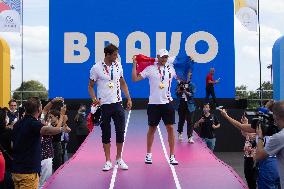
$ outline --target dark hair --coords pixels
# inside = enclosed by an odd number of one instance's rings
[[[107,54],[112,55],[114,52],[119,50],[118,47],[117,47],[114,45],[110,43],[110,44],[105,47],[104,50],[105,56],[109,55]]]
[[[54,109],[50,110],[48,114],[50,114],[58,118],[59,120],[60,116],[60,112],[58,110]]]
[[[24,106],[26,114],[33,115],[38,112],[41,105],[41,102],[39,98],[37,97],[31,97],[26,101],[28,102],[25,102]]]
[[[55,101],[57,102],[53,102],[52,105],[51,110],[56,110],[60,112],[62,107],[64,106],[64,102],[60,101]]]
[[[12,102],[16,102],[17,103],[15,99],[11,99],[8,103],[10,106]]]
[[[284,101],[277,101],[279,102],[275,102],[273,106],[273,113],[276,117],[284,120]]]
[[[5,108],[0,108],[0,128],[2,128],[6,126],[7,125],[6,121],[7,111]]]

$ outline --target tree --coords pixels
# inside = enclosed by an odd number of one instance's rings
[[[245,99],[247,99],[249,96],[249,94],[247,90],[247,86],[243,85],[239,86],[238,86],[235,88],[236,92],[236,98]]]
[[[262,94],[263,95],[263,99],[272,99],[273,97],[273,85],[269,82],[271,81],[266,81],[268,82],[264,82],[262,85],[262,90],[264,90]]]
[[[34,80],[30,80],[30,81],[23,82],[23,83],[20,87],[15,90],[13,94],[13,98],[16,100],[21,100],[21,91],[24,91],[23,94],[23,100],[27,100],[30,97],[38,97],[42,100],[47,100],[48,98],[48,92],[46,88],[45,88],[43,84],[38,81]],[[26,91],[28,91],[28,92],[24,92]]]
[[[247,86],[243,85],[239,86],[238,86],[235,88],[236,92],[236,98],[247,99],[248,101],[248,108],[250,109],[254,109],[260,106],[259,102],[259,91],[252,91],[248,91]],[[265,100],[268,100],[273,98],[273,91],[272,92],[269,90],[273,90],[273,86],[269,81],[267,81],[262,83],[262,90],[264,90],[262,94],[262,98]],[[257,89],[259,90],[259,88]]]

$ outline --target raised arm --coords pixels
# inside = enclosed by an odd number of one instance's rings
[[[136,56],[133,56],[133,60],[132,75],[132,81],[136,82],[144,79],[139,73],[137,76],[137,70],[136,72],[137,65]]]
[[[251,129],[251,124],[243,124],[240,122],[232,118],[227,114],[226,110],[222,109],[220,109],[221,115],[231,123],[232,125],[241,130],[249,133],[255,133],[255,131],[252,127]]]
[[[55,135],[60,133],[66,130],[64,129],[66,128],[62,128],[62,126],[64,122],[65,119],[67,121],[65,117],[66,109],[66,105],[62,107],[60,113],[60,117],[58,122],[56,126],[56,127],[47,126],[43,126],[40,131],[40,134],[43,135]]]
[[[62,102],[65,100],[61,97],[57,97],[53,99],[49,102],[48,103],[43,109],[42,112],[43,115],[46,115],[49,111],[51,108],[53,104],[53,103],[61,101]]]

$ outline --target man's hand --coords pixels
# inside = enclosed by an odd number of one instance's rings
[[[92,106],[96,107],[94,106],[100,106],[101,104],[100,100],[96,99],[93,99],[93,100]]]
[[[227,117],[228,115],[226,110],[224,109],[219,109],[220,112],[223,117]]]
[[[128,110],[129,111],[132,107],[132,102],[131,98],[128,98],[127,101],[127,106],[126,110]]]
[[[132,59],[133,61],[133,65],[136,65],[137,64],[136,55],[134,55]]]
[[[241,119],[241,123],[244,124],[248,124],[248,119],[243,115]]]

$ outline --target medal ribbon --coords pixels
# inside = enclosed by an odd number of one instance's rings
[[[163,75],[161,71],[160,66],[158,66],[158,69],[160,77],[161,82],[162,84],[165,78],[165,67],[167,66],[164,65]]]
[[[112,81],[114,77],[113,74],[113,65],[112,63],[111,69],[111,73],[109,73],[107,66],[104,62],[103,65],[106,73],[105,74],[109,76],[110,76],[110,81]]]

